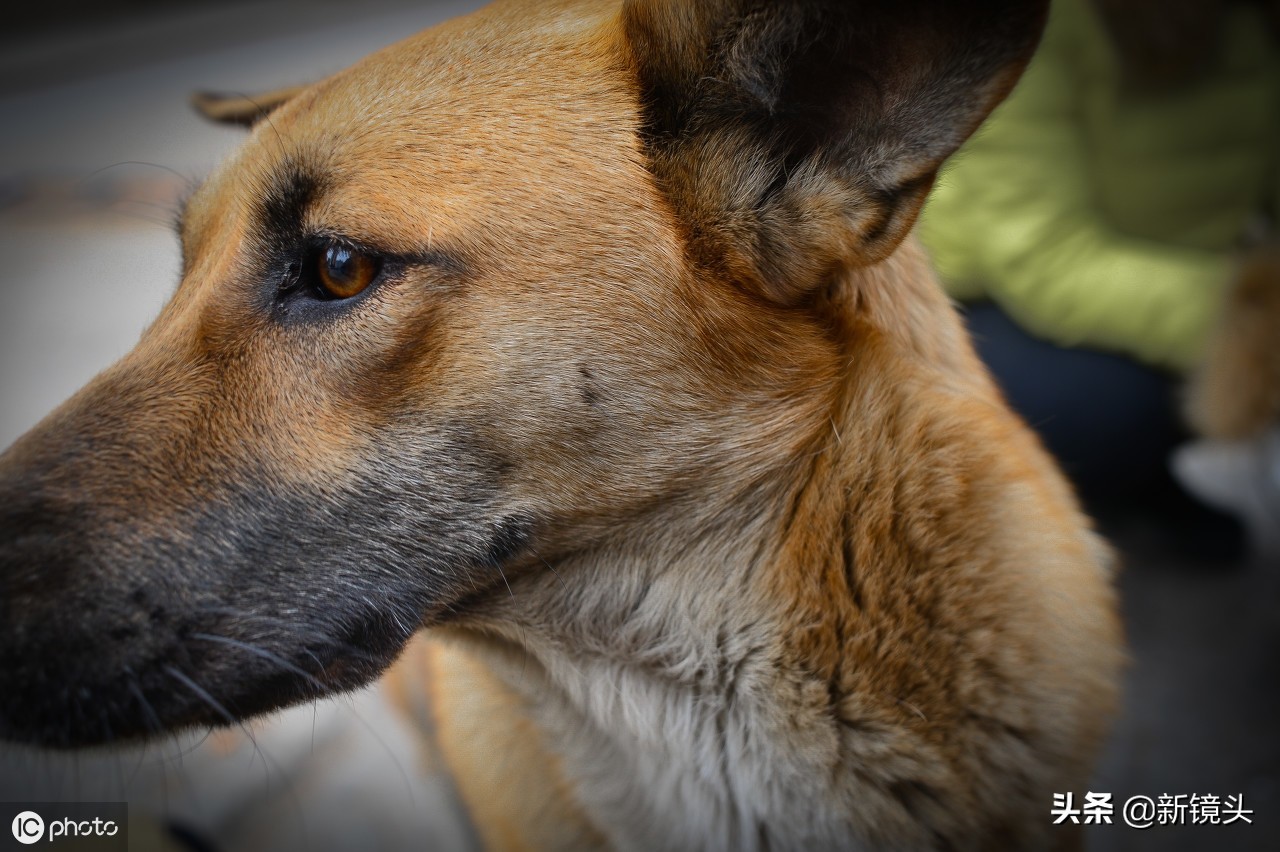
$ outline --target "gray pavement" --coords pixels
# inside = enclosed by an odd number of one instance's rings
[[[178,175],[196,180],[237,143],[240,133],[202,123],[185,104],[194,89],[252,92],[319,78],[381,46],[476,4],[477,3],[245,4],[164,15],[129,27],[105,27],[5,50],[0,66],[0,259],[0,446],[6,446],[90,377],[129,349],[177,283],[177,246],[169,227]],[[1118,825],[1090,827],[1087,844],[1093,850],[1275,850],[1280,842],[1280,566],[1216,561],[1181,553],[1160,524],[1138,515],[1113,522],[1109,530],[1126,559],[1121,585],[1134,661],[1127,679],[1126,706],[1093,787],[1121,802],[1130,795],[1193,794],[1242,795],[1254,824],[1137,830]],[[404,823],[430,848],[455,848],[465,843],[438,782],[419,765],[407,736],[386,713],[375,691],[353,699],[298,709],[254,729],[258,744],[216,738],[199,746],[185,740],[138,754],[62,758],[0,749],[0,798],[125,797],[200,828],[238,849],[246,832],[275,821],[287,826],[272,846],[357,849],[372,839],[345,836],[331,816],[357,811]]]

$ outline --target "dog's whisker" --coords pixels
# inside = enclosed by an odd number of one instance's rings
[[[98,711],[98,715],[104,734],[104,743],[114,743],[116,738],[110,721],[109,712],[107,706],[101,706]],[[110,763],[115,776],[114,780],[118,785],[119,794],[123,797],[124,784],[123,770],[119,751],[113,750],[110,756]]]
[[[163,666],[163,671],[181,684],[212,709],[230,725],[238,725],[238,719],[202,687],[197,684],[187,676],[171,665]]]
[[[122,209],[117,211],[123,218],[135,222],[141,223],[147,226],[154,226],[158,228],[167,229],[170,227],[171,217],[162,218],[138,212]]]
[[[167,226],[178,212],[175,202],[138,199],[124,199],[118,203],[117,209],[120,213],[149,221],[163,223]],[[151,213],[159,213],[164,214],[164,218],[152,218]]]
[[[142,709],[149,734],[157,735],[163,731],[153,709],[142,695],[139,688],[133,678],[132,672],[126,665],[125,670],[130,679],[129,684],[130,691],[139,701],[139,705]],[[144,740],[138,751],[137,759],[128,780],[125,784],[126,788],[131,787],[144,763],[147,749],[147,740]]]
[[[277,760],[266,750],[262,748],[257,738],[245,723],[238,722],[239,728],[252,744],[255,756],[262,759],[265,784],[270,784],[272,770],[281,780],[285,794],[301,835],[301,848],[311,848],[313,844],[308,841],[309,831],[305,812],[298,794],[297,785],[291,773],[287,772]]]
[[[502,567],[501,564],[497,564],[496,567],[501,578],[508,592],[510,599],[514,602],[515,600],[514,593]]]
[[[318,669],[323,669],[323,664],[318,656],[313,652],[309,649],[304,649],[303,653],[310,657],[316,664]]]
[[[129,676],[128,689],[137,701],[143,713],[145,722],[149,733],[158,733],[163,730],[163,725],[152,704],[146,698],[131,671],[126,666],[126,672]]]
[[[358,662],[379,665],[385,663],[382,659],[360,647],[338,639],[327,633],[311,627],[276,617],[223,606],[198,608],[200,614],[216,615],[232,618],[239,626],[287,627],[291,638],[318,643]],[[309,648],[303,651],[316,660],[318,669],[323,669],[324,665]],[[352,621],[349,627],[359,627],[357,621]],[[400,621],[401,626],[407,631],[406,635],[412,632]],[[366,602],[373,608],[373,603],[366,598]],[[273,634],[264,634],[265,639]]]
[[[213,726],[204,726],[204,731],[200,738],[192,742],[184,742],[182,737],[176,731],[168,737],[168,744],[172,746],[172,750],[168,753],[162,752],[157,756],[157,761],[176,765],[182,771],[185,758],[199,751],[211,737],[214,731]]]
[[[205,641],[219,643],[245,651],[268,661],[287,671],[300,677],[317,690],[318,694],[323,695],[329,693],[329,688],[321,681],[313,675],[281,657],[271,652],[252,644],[227,637],[204,633],[192,633],[189,638]]]
[[[223,644],[245,651],[268,661],[291,673],[303,678],[316,689],[316,696],[313,702],[311,741],[311,748],[314,752],[316,712],[318,698],[332,695],[331,690],[321,681],[306,671],[273,653],[248,643],[226,637],[203,633],[192,633],[191,638]],[[412,785],[394,750],[350,701],[347,707],[353,719],[366,730],[393,761],[404,782],[407,795],[412,799]],[[320,660],[308,651],[308,655],[321,667]],[[268,757],[263,753],[264,761]]]
[[[555,577],[559,584],[562,591],[568,594],[568,588],[565,584],[563,579],[558,571],[542,556],[537,552],[534,548],[530,547],[530,551]]]
[[[911,711],[923,721],[928,722],[928,719],[925,713],[916,705],[906,700],[895,696],[894,698],[895,702]]]
[[[285,138],[280,132],[271,117],[270,110],[253,98],[245,95],[245,99],[254,105],[262,116],[262,120],[270,127],[276,138],[277,145],[279,152],[282,156],[287,156],[285,149]]]
[[[350,694],[342,697],[351,716],[374,740],[395,766],[404,786],[407,800],[412,802],[414,798],[412,782],[402,762],[401,757],[391,746],[372,724],[368,722],[355,706],[354,699]]]
[[[117,162],[97,169],[84,176],[82,182],[90,180],[110,170],[126,166],[143,166],[165,171],[176,177],[185,184],[189,185],[195,181],[191,176],[182,173],[171,167],[151,161],[127,160]]]

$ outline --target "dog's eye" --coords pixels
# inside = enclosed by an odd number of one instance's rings
[[[354,297],[363,291],[376,279],[381,267],[381,262],[378,258],[361,252],[349,246],[338,243],[328,243],[316,258],[318,285],[325,295],[334,299],[346,299]]]

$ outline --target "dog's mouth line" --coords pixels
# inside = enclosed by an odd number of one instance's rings
[[[328,694],[332,688],[313,674],[275,653],[254,644],[228,637],[202,632],[193,632],[186,637],[191,640],[214,643],[242,651],[265,661],[288,673],[295,675],[317,690],[317,695]],[[315,658],[317,663],[321,663],[319,658]],[[321,664],[322,672],[325,664]]]
[[[390,664],[408,637],[398,628],[381,637],[374,647],[362,647],[335,637],[304,633],[292,651],[271,649],[250,641],[203,630],[187,632],[144,658],[127,661],[100,676],[64,682],[44,694],[43,701],[58,707],[59,724],[49,725],[50,714],[38,711],[23,724],[1,726],[0,737],[55,748],[119,745],[162,737],[182,730],[239,725],[253,716],[298,703],[327,698],[371,682]],[[369,628],[385,626],[371,621]]]

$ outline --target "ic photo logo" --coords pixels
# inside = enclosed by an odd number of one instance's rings
[[[51,843],[59,849],[68,843],[75,848],[84,848],[84,838],[94,838],[89,843],[93,848],[105,852],[128,852],[128,807],[126,802],[26,802],[22,803],[0,803],[0,821],[17,811],[10,824],[11,834],[18,843],[27,846],[39,843],[38,848],[47,848]],[[13,848],[0,834],[0,848]]]
[[[34,844],[44,836],[45,825],[41,816],[33,811],[23,811],[16,816],[12,823],[12,833],[16,840],[25,845]]]

